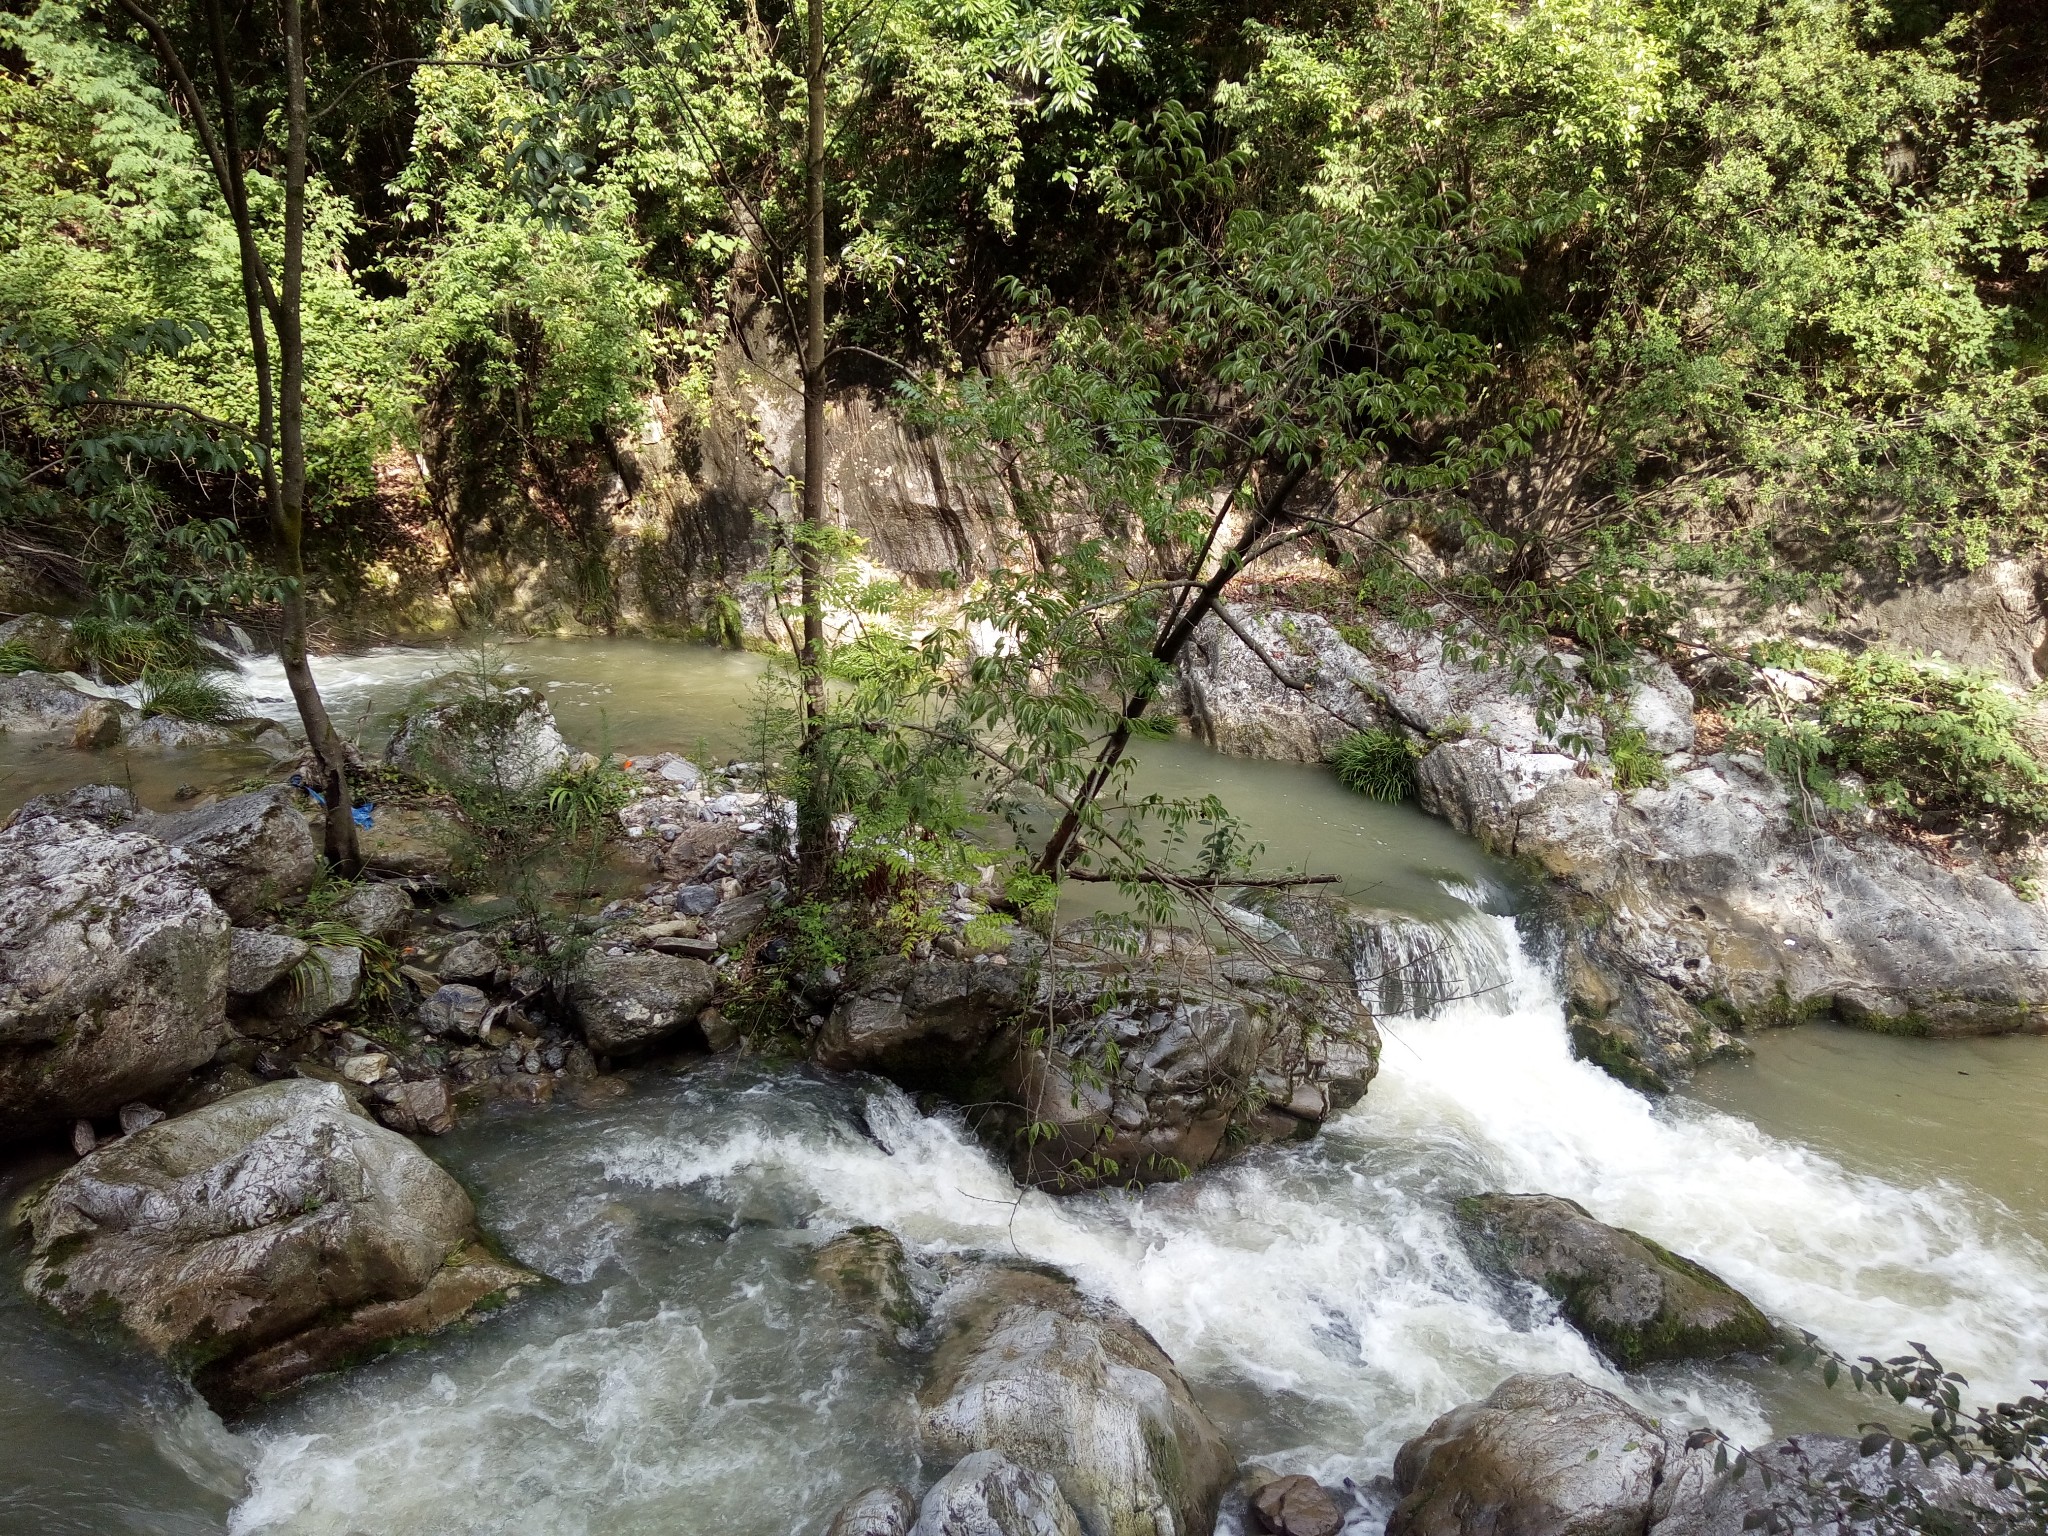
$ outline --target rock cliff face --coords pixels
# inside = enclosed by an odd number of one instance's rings
[[[1629,792],[1616,788],[1598,721],[1543,723],[1505,678],[1448,660],[1437,637],[1379,624],[1354,644],[1319,616],[1275,612],[1248,622],[1275,667],[1213,620],[1182,670],[1184,691],[1196,727],[1221,746],[1300,758],[1323,755],[1348,729],[1395,723],[1429,746],[1417,767],[1420,803],[1502,856],[1524,861],[1554,881],[1573,917],[1567,971],[1581,1051],[1649,1087],[1728,1045],[1727,1026],[1751,1027],[1827,1015],[1875,1028],[1923,1035],[2048,1029],[2048,905],[2026,901],[1984,865],[1950,862],[1866,828],[1805,825],[1759,759],[1741,754],[1695,756],[1691,693],[1666,668],[1652,667],[1630,702],[1631,722],[1663,758],[1668,783]]]

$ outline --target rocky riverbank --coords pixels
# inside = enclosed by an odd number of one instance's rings
[[[1884,1031],[1940,1036],[2048,1030],[2048,907],[2015,887],[2009,862],[1890,836],[1869,817],[1803,808],[1755,754],[1700,747],[1692,690],[1664,664],[1646,664],[1620,722],[1655,759],[1657,782],[1631,788],[1618,783],[1605,721],[1572,717],[1546,723],[1507,672],[1448,655],[1441,636],[1382,622],[1346,632],[1314,613],[1277,610],[1238,620],[1244,634],[1213,620],[1183,666],[1184,707],[1200,734],[1225,750],[1301,760],[1323,759],[1356,730],[1397,730],[1413,744],[1419,804],[1540,877],[1566,919],[1565,970],[1580,1050],[1633,1083],[1653,1088],[1735,1044],[1743,1030],[1825,1016]]]

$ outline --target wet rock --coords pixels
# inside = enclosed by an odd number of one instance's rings
[[[60,817],[41,817],[0,831],[0,1140],[60,1125],[82,1116],[104,1115],[165,1089],[207,1061],[228,1032],[224,1012],[230,952],[229,923],[182,854],[138,833]]]
[[[918,1515],[917,1503],[906,1490],[889,1483],[862,1490],[840,1508],[827,1529],[826,1536],[907,1536]]]
[[[734,1049],[740,1042],[741,1037],[738,1030],[719,1008],[707,1008],[699,1015],[698,1024],[709,1049],[717,1054]]]
[[[277,906],[303,897],[311,887],[318,865],[318,847],[287,786],[229,797],[188,812],[149,818],[142,826],[150,835],[191,855],[207,889],[238,924],[248,925]]]
[[[716,973],[701,961],[656,954],[590,955],[582,963],[567,990],[570,1009],[592,1051],[610,1055],[630,1053],[673,1037],[690,1027],[715,991]]]
[[[71,1136],[71,1143],[75,1156],[82,1158],[91,1153],[97,1145],[97,1134],[90,1120],[80,1119],[73,1124]]]
[[[249,998],[262,993],[289,975],[310,952],[310,946],[304,941],[290,935],[236,927],[231,932],[230,960],[227,975],[227,991],[230,997]]]
[[[702,785],[702,771],[691,762],[680,758],[671,758],[660,765],[658,772],[662,779],[685,790],[694,789]]]
[[[377,1083],[386,1075],[391,1066],[391,1056],[381,1052],[363,1052],[341,1059],[337,1068],[347,1081],[366,1086]]]
[[[1538,1286],[1557,1299],[1573,1325],[1626,1370],[1661,1361],[1716,1358],[1745,1350],[1766,1350],[1776,1341],[1774,1326],[1745,1296],[1700,1266],[1635,1233],[1601,1224],[1574,1202],[1548,1195],[1485,1194],[1458,1201],[1458,1216],[1476,1256]]]
[[[482,939],[468,938],[455,945],[436,966],[436,972],[444,981],[471,984],[489,981],[500,967],[500,960],[496,949]]]
[[[133,794],[124,787],[107,784],[88,784],[35,797],[21,806],[11,819],[15,824],[45,816],[87,821],[110,830],[137,820],[143,813]]]
[[[515,793],[529,792],[569,761],[572,752],[560,734],[546,698],[530,688],[501,689],[429,707],[403,719],[387,747],[386,760],[436,783],[478,785]]]
[[[9,676],[0,675],[0,734],[70,734],[75,730],[80,716],[96,702],[94,697],[72,688],[47,673],[32,672]]]
[[[446,1085],[437,1077],[428,1080],[382,1085],[372,1095],[374,1112],[381,1121],[392,1129],[408,1135],[441,1135],[451,1131],[455,1124],[454,1107]]]
[[[217,1407],[236,1410],[401,1336],[443,1325],[487,1295],[532,1278],[510,1266],[472,1256],[475,1212],[459,1185],[402,1137],[375,1125],[333,1084],[295,1080],[252,1089],[101,1148],[60,1176],[25,1208],[33,1248],[24,1283],[34,1297],[77,1322],[109,1315],[151,1353],[188,1372]]]
[[[1345,1514],[1336,1499],[1312,1477],[1294,1475],[1272,1480],[1254,1491],[1251,1497],[1251,1507],[1260,1530],[1272,1536],[1340,1536]]]
[[[907,1257],[900,1241],[890,1231],[872,1225],[851,1229],[823,1245],[813,1257],[812,1268],[818,1278],[859,1314],[888,1330],[915,1330],[923,1324],[925,1314],[912,1285]]]
[[[476,987],[460,984],[446,984],[440,986],[422,1002],[419,1021],[430,1035],[475,1038],[483,1032],[485,1019],[491,1008],[490,999]]]
[[[977,967],[961,960],[893,958],[882,963],[833,1009],[814,1047],[814,1059],[829,1070],[877,1072],[912,1090],[963,1091],[1014,1053],[1017,1044],[1007,1026],[1032,999],[1032,979],[1024,967]]]
[[[968,1455],[927,1492],[911,1536],[1087,1536],[1055,1480],[1041,1472],[1023,1467],[992,1450]]]
[[[386,942],[404,931],[410,922],[413,910],[411,899],[405,891],[395,886],[381,883],[367,883],[356,886],[340,904],[336,914],[368,938]]]
[[[144,719],[127,731],[127,743],[131,748],[177,751],[234,745],[241,739],[224,724],[186,720],[158,714]]]
[[[116,700],[96,699],[85,706],[76,719],[72,732],[72,747],[84,751],[98,751],[113,747],[121,741],[130,710]]]
[[[1068,1280],[1040,1272],[987,1266],[946,1300],[946,1331],[921,1392],[921,1439],[929,1456],[946,1459],[991,1452],[1052,1479],[1084,1529],[1100,1536],[1152,1536],[1158,1532],[1210,1532],[1235,1459],[1167,1356],[1143,1329],[1114,1305],[1085,1298]],[[933,1506],[929,1496],[918,1528],[925,1531]]]
[[[258,1005],[269,1026],[260,1032],[279,1038],[289,1037],[343,1013],[354,1006],[361,993],[364,971],[363,952],[352,946],[310,945],[306,960],[262,995]]]
[[[1650,1525],[1653,1497],[1665,1472],[1667,1445],[1658,1427],[1620,1398],[1568,1375],[1520,1375],[1505,1380],[1488,1398],[1453,1409],[1401,1447],[1395,1462],[1395,1483],[1403,1497],[1387,1524],[1387,1536],[1639,1536]]]
[[[772,899],[768,892],[758,891],[719,905],[707,921],[715,929],[720,945],[729,946],[744,942],[760,925],[771,909]]]

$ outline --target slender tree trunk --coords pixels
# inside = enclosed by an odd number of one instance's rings
[[[1170,669],[1262,538],[1275,526],[1285,503],[1305,476],[1304,467],[1292,467],[1255,510],[1240,535],[1214,571],[1166,627],[1150,654],[1160,669]],[[1078,853],[1077,838],[1089,809],[1108,785],[1130,742],[1135,725],[1158,696],[1156,680],[1142,684],[1125,703],[1119,719],[1037,861],[1036,872],[1057,877]]]
[[[806,66],[807,136],[805,164],[806,238],[806,307],[802,362],[804,454],[796,548],[802,628],[798,659],[802,717],[801,752],[806,780],[799,798],[799,879],[807,890],[822,885],[829,861],[830,819],[822,738],[822,718],[825,702],[822,548],[826,516],[826,438],[825,419],[826,301],[825,156],[827,112],[824,0],[808,0]]]
[[[322,773],[325,807],[325,851],[330,862],[343,874],[353,876],[361,867],[344,749],[315,683],[308,656],[308,624],[304,586],[303,535],[307,473],[304,439],[304,341],[302,317],[308,117],[302,0],[282,0],[288,85],[284,247],[275,322],[279,347],[279,492],[275,520],[282,550],[286,588],[281,654],[288,682]]]

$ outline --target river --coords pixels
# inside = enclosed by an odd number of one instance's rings
[[[599,1108],[487,1115],[433,1144],[513,1255],[561,1283],[477,1328],[321,1383],[229,1430],[174,1383],[120,1351],[52,1328],[24,1304],[12,1269],[0,1285],[0,1532],[424,1532],[812,1534],[844,1494],[885,1475],[917,1480],[910,1364],[846,1324],[808,1272],[811,1247],[854,1222],[890,1226],[918,1253],[1001,1250],[1055,1263],[1130,1310],[1172,1354],[1243,1458],[1370,1486],[1406,1435],[1517,1370],[1572,1370],[1683,1420],[1711,1420],[1741,1439],[1850,1422],[1875,1410],[1768,1365],[1614,1372],[1545,1306],[1476,1272],[1454,1237],[1450,1202],[1478,1189],[1545,1190],[1707,1263],[1777,1316],[1853,1353],[1924,1341],[1987,1392],[2010,1393],[2048,1361],[2048,1180],[2038,1106],[2048,1081],[2048,1040],[1913,1043],[1815,1027],[1763,1037],[1754,1060],[1709,1069],[1683,1094],[1650,1102],[1569,1056],[1559,996],[1512,879],[1438,822],[1346,794],[1322,769],[1228,759],[1179,742],[1145,747],[1147,787],[1216,793],[1249,821],[1272,863],[1335,873],[1358,901],[1414,918],[1393,942],[1432,942],[1447,958],[1448,1001],[1384,1015],[1385,1062],[1367,1097],[1311,1143],[1264,1149],[1182,1185],[1058,1200],[1018,1191],[951,1115],[924,1116],[893,1087],[737,1062],[636,1080],[632,1095]],[[569,738],[587,746],[744,755],[755,661],[696,649],[618,642],[510,646],[502,660],[547,690]],[[384,715],[451,660],[442,652],[396,649],[321,663],[335,711],[373,747]],[[16,754],[9,797],[77,771],[78,757]],[[247,768],[208,759],[151,765],[135,782],[148,799],[187,777]],[[282,679],[256,663],[247,681],[265,709],[280,707]],[[9,1194],[52,1164],[22,1163],[3,1174]]]

